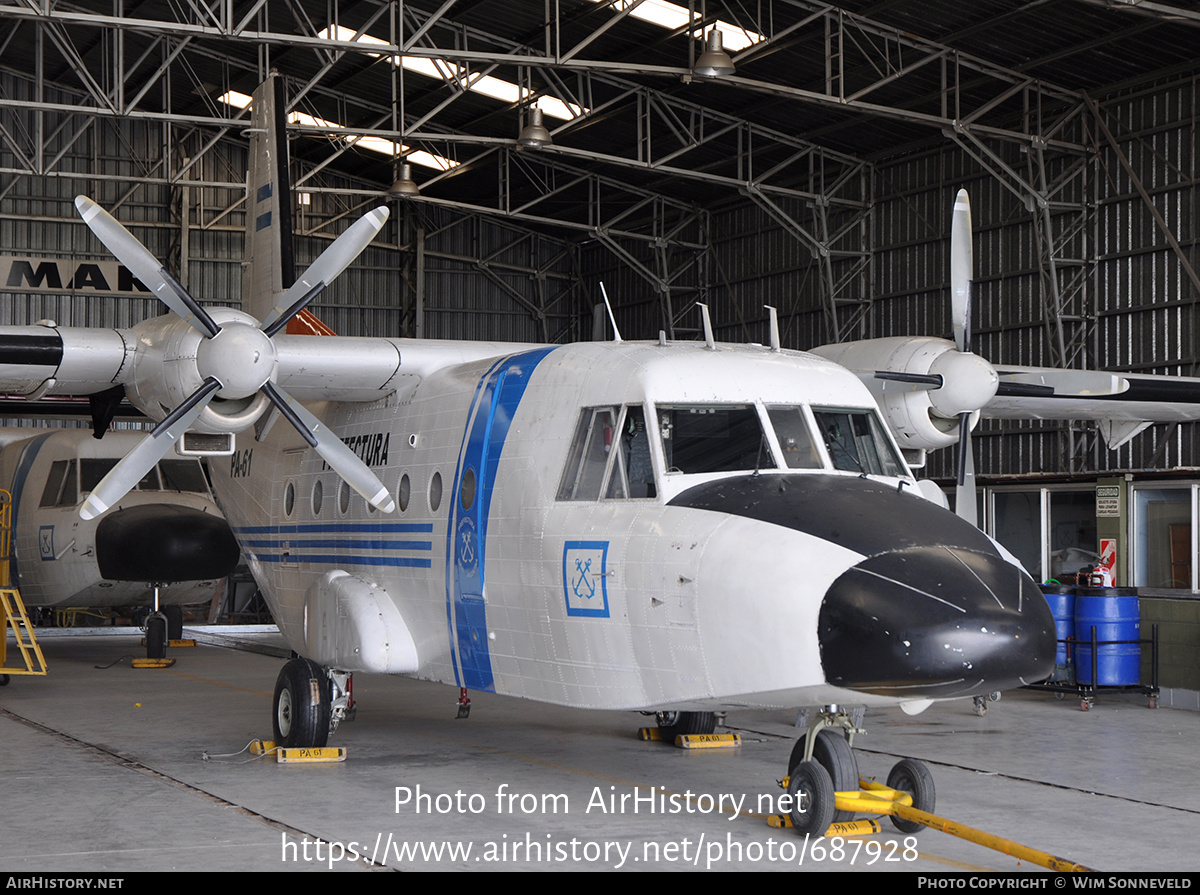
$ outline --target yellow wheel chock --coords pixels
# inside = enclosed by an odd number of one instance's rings
[[[835,793],[836,809],[840,811],[888,816],[943,832],[1003,853],[1024,861],[1059,872],[1092,872],[1090,868],[1050,854],[913,807],[911,795],[866,778],[860,778],[858,791],[840,791]],[[868,835],[881,830],[877,821],[856,820],[848,823],[835,823],[825,832],[826,837],[839,836]],[[788,827],[793,826],[788,815],[772,815],[768,820],[769,826]],[[787,788],[788,778],[784,778],[780,786]]]

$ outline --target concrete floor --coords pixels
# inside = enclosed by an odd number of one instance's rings
[[[359,713],[332,741],[348,749],[348,762],[324,766],[290,766],[238,754],[252,738],[269,738],[271,698],[280,658],[208,645],[171,651],[178,664],[166,671],[132,671],[127,658],[142,654],[136,638],[125,636],[46,637],[41,640],[51,672],[46,678],[16,678],[0,692],[0,734],[7,775],[0,789],[4,820],[0,868],[7,871],[273,870],[492,869],[794,869],[800,864],[801,837],[767,826],[760,807],[780,793],[776,785],[796,737],[792,711],[745,711],[728,716],[744,745],[732,751],[687,751],[637,740],[636,729],[648,720],[636,714],[571,710],[476,693],[470,719],[455,720],[456,689],[398,678],[361,676],[354,681]],[[936,705],[916,718],[891,710],[867,713],[868,735],[857,742],[861,773],[882,779],[900,756],[927,761],[937,784],[937,814],[1101,870],[1200,870],[1200,791],[1196,789],[1200,713],[1162,708],[1150,711],[1141,697],[1102,694],[1090,713],[1079,712],[1077,700],[1010,692],[981,719],[967,701]],[[1004,855],[929,829],[908,840],[885,820],[882,834],[847,842],[842,853],[805,852],[801,870],[1041,871]],[[604,812],[598,803],[636,790],[694,794],[690,813]],[[744,800],[738,813],[700,811],[722,796]],[[341,858],[344,850],[376,855],[383,868]],[[396,807],[396,787],[427,798]],[[403,847],[445,849],[439,856],[397,853]],[[519,797],[498,806],[498,791]]]

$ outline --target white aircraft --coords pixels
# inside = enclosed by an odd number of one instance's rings
[[[85,197],[76,202],[89,228],[175,312],[122,331],[46,326],[0,328],[0,389],[22,393],[87,394],[123,385],[131,403],[162,422],[91,490],[80,511],[85,519],[116,503],[175,445],[230,454],[229,462],[212,462],[213,486],[284,636],[301,657],[285,665],[277,681],[273,712],[276,738],[287,745],[321,745],[346,712],[351,672],[392,673],[571,706],[655,712],[668,734],[712,730],[713,712],[744,706],[811,706],[819,709],[789,762],[799,830],[824,832],[834,814],[832,791],[857,788],[857,766],[849,743],[825,727],[855,728],[844,706],[900,705],[915,713],[936,700],[1010,688],[1046,678],[1055,662],[1054,622],[1037,586],[1006,550],[923,494],[861,381],[836,363],[777,346],[723,344],[622,341],[545,346],[288,335],[286,325],[368,243],[388,216],[385,207],[368,212],[288,288],[277,256],[284,229],[285,164],[252,173],[248,213],[251,312],[200,307],[123,227]],[[277,163],[286,157],[268,83],[255,94],[252,158]],[[889,779],[932,809],[932,783],[922,765],[903,761]]]
[[[10,574],[26,605],[52,607],[105,607],[146,605],[153,593],[150,584],[170,585],[160,589],[160,606],[177,607],[211,599],[218,580],[236,567],[240,551],[230,529],[214,502],[204,473],[197,458],[163,458],[107,513],[87,520],[79,518],[79,504],[120,460],[140,442],[145,433],[110,431],[100,440],[84,429],[36,429],[0,428],[0,486],[11,495],[13,541]]]

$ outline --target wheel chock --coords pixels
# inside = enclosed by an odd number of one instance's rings
[[[342,747],[297,748],[293,747],[281,747],[276,750],[276,759],[278,763],[323,763],[342,762],[346,760],[346,749]]]
[[[288,747],[280,747],[276,742],[268,740],[253,740],[249,748],[250,754],[258,756],[266,756],[274,754],[278,763],[321,763],[344,762],[347,757],[347,751],[345,747],[316,747],[310,748]]]
[[[176,660],[172,658],[153,659],[149,658],[134,658],[131,662],[133,668],[142,669],[155,669],[168,668],[174,665]]]
[[[850,837],[855,836],[873,835],[882,831],[882,826],[878,820],[872,819],[861,819],[853,821],[833,823],[824,834],[826,838],[834,836]],[[789,829],[793,827],[790,815],[769,815],[767,819],[768,826],[776,828]]]
[[[168,640],[168,648],[197,647],[197,641],[189,638],[189,639]]]
[[[716,749],[737,747],[741,745],[740,735],[735,733],[714,734],[706,734],[681,735],[676,738],[675,745],[680,748],[697,749]]]
[[[643,741],[662,741],[663,738],[658,727],[644,727],[639,729],[638,734],[639,739]]]

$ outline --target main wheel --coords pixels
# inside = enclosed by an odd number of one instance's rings
[[[790,773],[787,792],[794,798],[790,813],[793,826],[800,835],[824,836],[829,827],[834,821],[836,796],[833,782],[825,768],[816,761],[800,762]]]
[[[856,758],[845,737],[827,728],[819,731],[813,749],[813,760],[820,764],[827,772],[831,780],[835,791],[857,791],[859,787],[859,773]],[[807,734],[798,739],[793,749],[789,763],[789,775],[803,761]],[[854,813],[845,811],[834,811],[833,822],[847,822],[854,819]]]
[[[311,748],[326,746],[328,740],[331,714],[329,681],[322,668],[316,663],[307,659],[293,659],[285,664],[278,677],[274,693],[273,732],[278,745],[286,747]]]
[[[662,739],[673,744],[677,736],[688,735],[710,734],[715,731],[716,723],[715,713],[709,712],[662,712],[655,714]]]
[[[912,798],[914,808],[931,813],[934,811],[936,798],[933,778],[927,767],[922,763],[913,759],[903,759],[895,765],[889,773],[887,780],[887,786],[898,791],[907,792]],[[902,819],[894,815],[890,817],[894,826],[903,833],[915,833],[924,828],[923,824],[913,821]]]

